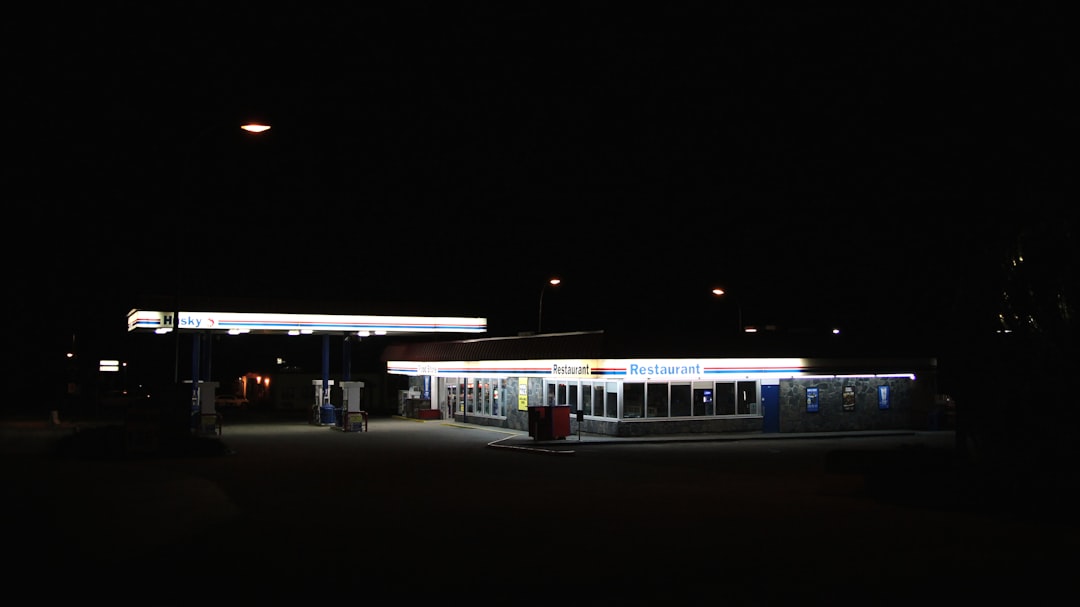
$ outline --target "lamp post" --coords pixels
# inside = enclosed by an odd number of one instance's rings
[[[174,334],[174,385],[180,385],[179,364],[180,338],[179,334],[180,326],[180,294],[182,277],[177,269],[174,275],[175,284],[174,305],[172,320],[172,330]],[[176,269],[180,267],[181,229],[181,222],[173,220],[173,243]],[[239,127],[246,132],[256,135],[270,130],[271,126],[258,123],[246,123]],[[211,131],[211,129],[204,129],[188,143],[193,147],[199,143],[204,135]],[[193,395],[197,389],[197,378],[193,374],[192,383],[192,389]],[[193,346],[193,358],[198,350]],[[193,365],[193,372],[197,373],[195,365],[196,361]],[[193,167],[189,166],[189,172]],[[198,339],[197,335],[192,339]],[[193,161],[194,157],[188,160]]]
[[[735,299],[735,304],[737,308],[737,327],[736,334],[741,333],[743,330],[741,304]],[[726,291],[721,288],[713,288],[711,292],[714,296],[721,297],[726,295]]]
[[[548,285],[555,286],[560,285],[561,280],[557,278],[552,278],[541,289],[539,301],[538,324],[537,332],[539,335],[542,331],[542,317],[543,297]]]

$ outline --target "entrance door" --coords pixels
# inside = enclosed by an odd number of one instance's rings
[[[779,384],[763,384],[761,387],[761,392],[763,423],[763,432],[768,433],[779,433]]]
[[[445,380],[446,407],[448,419],[453,419],[455,413],[459,411],[458,383],[456,378],[447,378]]]

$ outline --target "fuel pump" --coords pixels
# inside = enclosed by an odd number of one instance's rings
[[[210,382],[199,382],[197,389],[197,400],[199,408],[196,427],[196,433],[200,435],[213,435],[220,434],[220,428],[219,417],[216,411],[215,398],[219,382],[208,381]]]
[[[312,407],[312,423],[318,425],[326,425],[330,426],[335,425],[334,412],[333,406],[330,403],[330,396],[329,391],[334,384],[334,380],[330,379],[327,383],[326,393],[324,395],[323,380],[310,380],[314,389],[315,402]]]
[[[368,413],[363,409],[364,381],[342,381],[342,429],[347,432],[352,431],[366,431],[368,423]]]

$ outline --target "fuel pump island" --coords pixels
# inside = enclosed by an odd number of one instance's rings
[[[350,432],[367,430],[368,413],[363,409],[364,382],[350,381],[348,358],[352,341],[373,335],[418,334],[474,334],[486,332],[486,317],[429,317],[274,313],[161,311],[133,309],[128,312],[128,332],[150,332],[160,335],[172,334],[176,344],[175,377],[177,384],[190,384],[192,429],[194,433],[206,435],[221,435],[221,419],[215,407],[215,398],[218,382],[209,380],[209,370],[205,381],[200,375],[203,369],[212,334],[225,333],[240,339],[249,334],[318,335],[322,337],[322,380],[313,380],[315,403],[312,409],[311,423]],[[336,335],[342,337],[345,378],[340,382],[341,406],[335,407],[331,400],[331,388],[335,382],[329,378],[330,337]],[[179,346],[181,335],[191,335],[191,379],[180,381]]]
[[[315,393],[315,403],[312,408],[312,423],[317,425],[330,426],[346,432],[367,431],[368,423],[368,412],[362,408],[364,389],[364,382],[358,381],[341,381],[341,401],[340,406],[335,407],[331,399],[331,393],[334,389],[334,380],[326,380],[324,388],[324,380],[311,380]]]

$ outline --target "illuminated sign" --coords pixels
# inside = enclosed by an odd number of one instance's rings
[[[552,375],[591,375],[589,364],[553,364],[551,371]]]
[[[663,376],[670,375],[701,375],[701,364],[688,364],[684,363],[672,364],[648,363],[644,364],[632,363],[628,366],[627,375],[633,375]]]
[[[320,332],[371,334],[381,335],[395,333],[486,333],[486,318],[476,317],[361,316],[345,315],[237,313],[233,312],[166,312],[139,310],[131,310],[128,315],[128,331],[170,329],[174,327],[174,314],[178,321],[175,326],[182,330],[225,331],[234,333],[243,333],[252,331],[308,334]]]
[[[700,380],[729,381],[743,379],[777,380],[787,378],[818,378],[831,379],[847,377],[887,378],[892,377],[915,380],[914,373],[895,373],[881,374],[869,373],[848,375],[820,374],[821,363],[810,359],[790,358],[726,359],[635,359],[525,360],[482,361],[387,361],[387,372],[391,374],[449,377],[522,377],[598,379],[615,379],[641,381],[650,379],[695,381]]]

